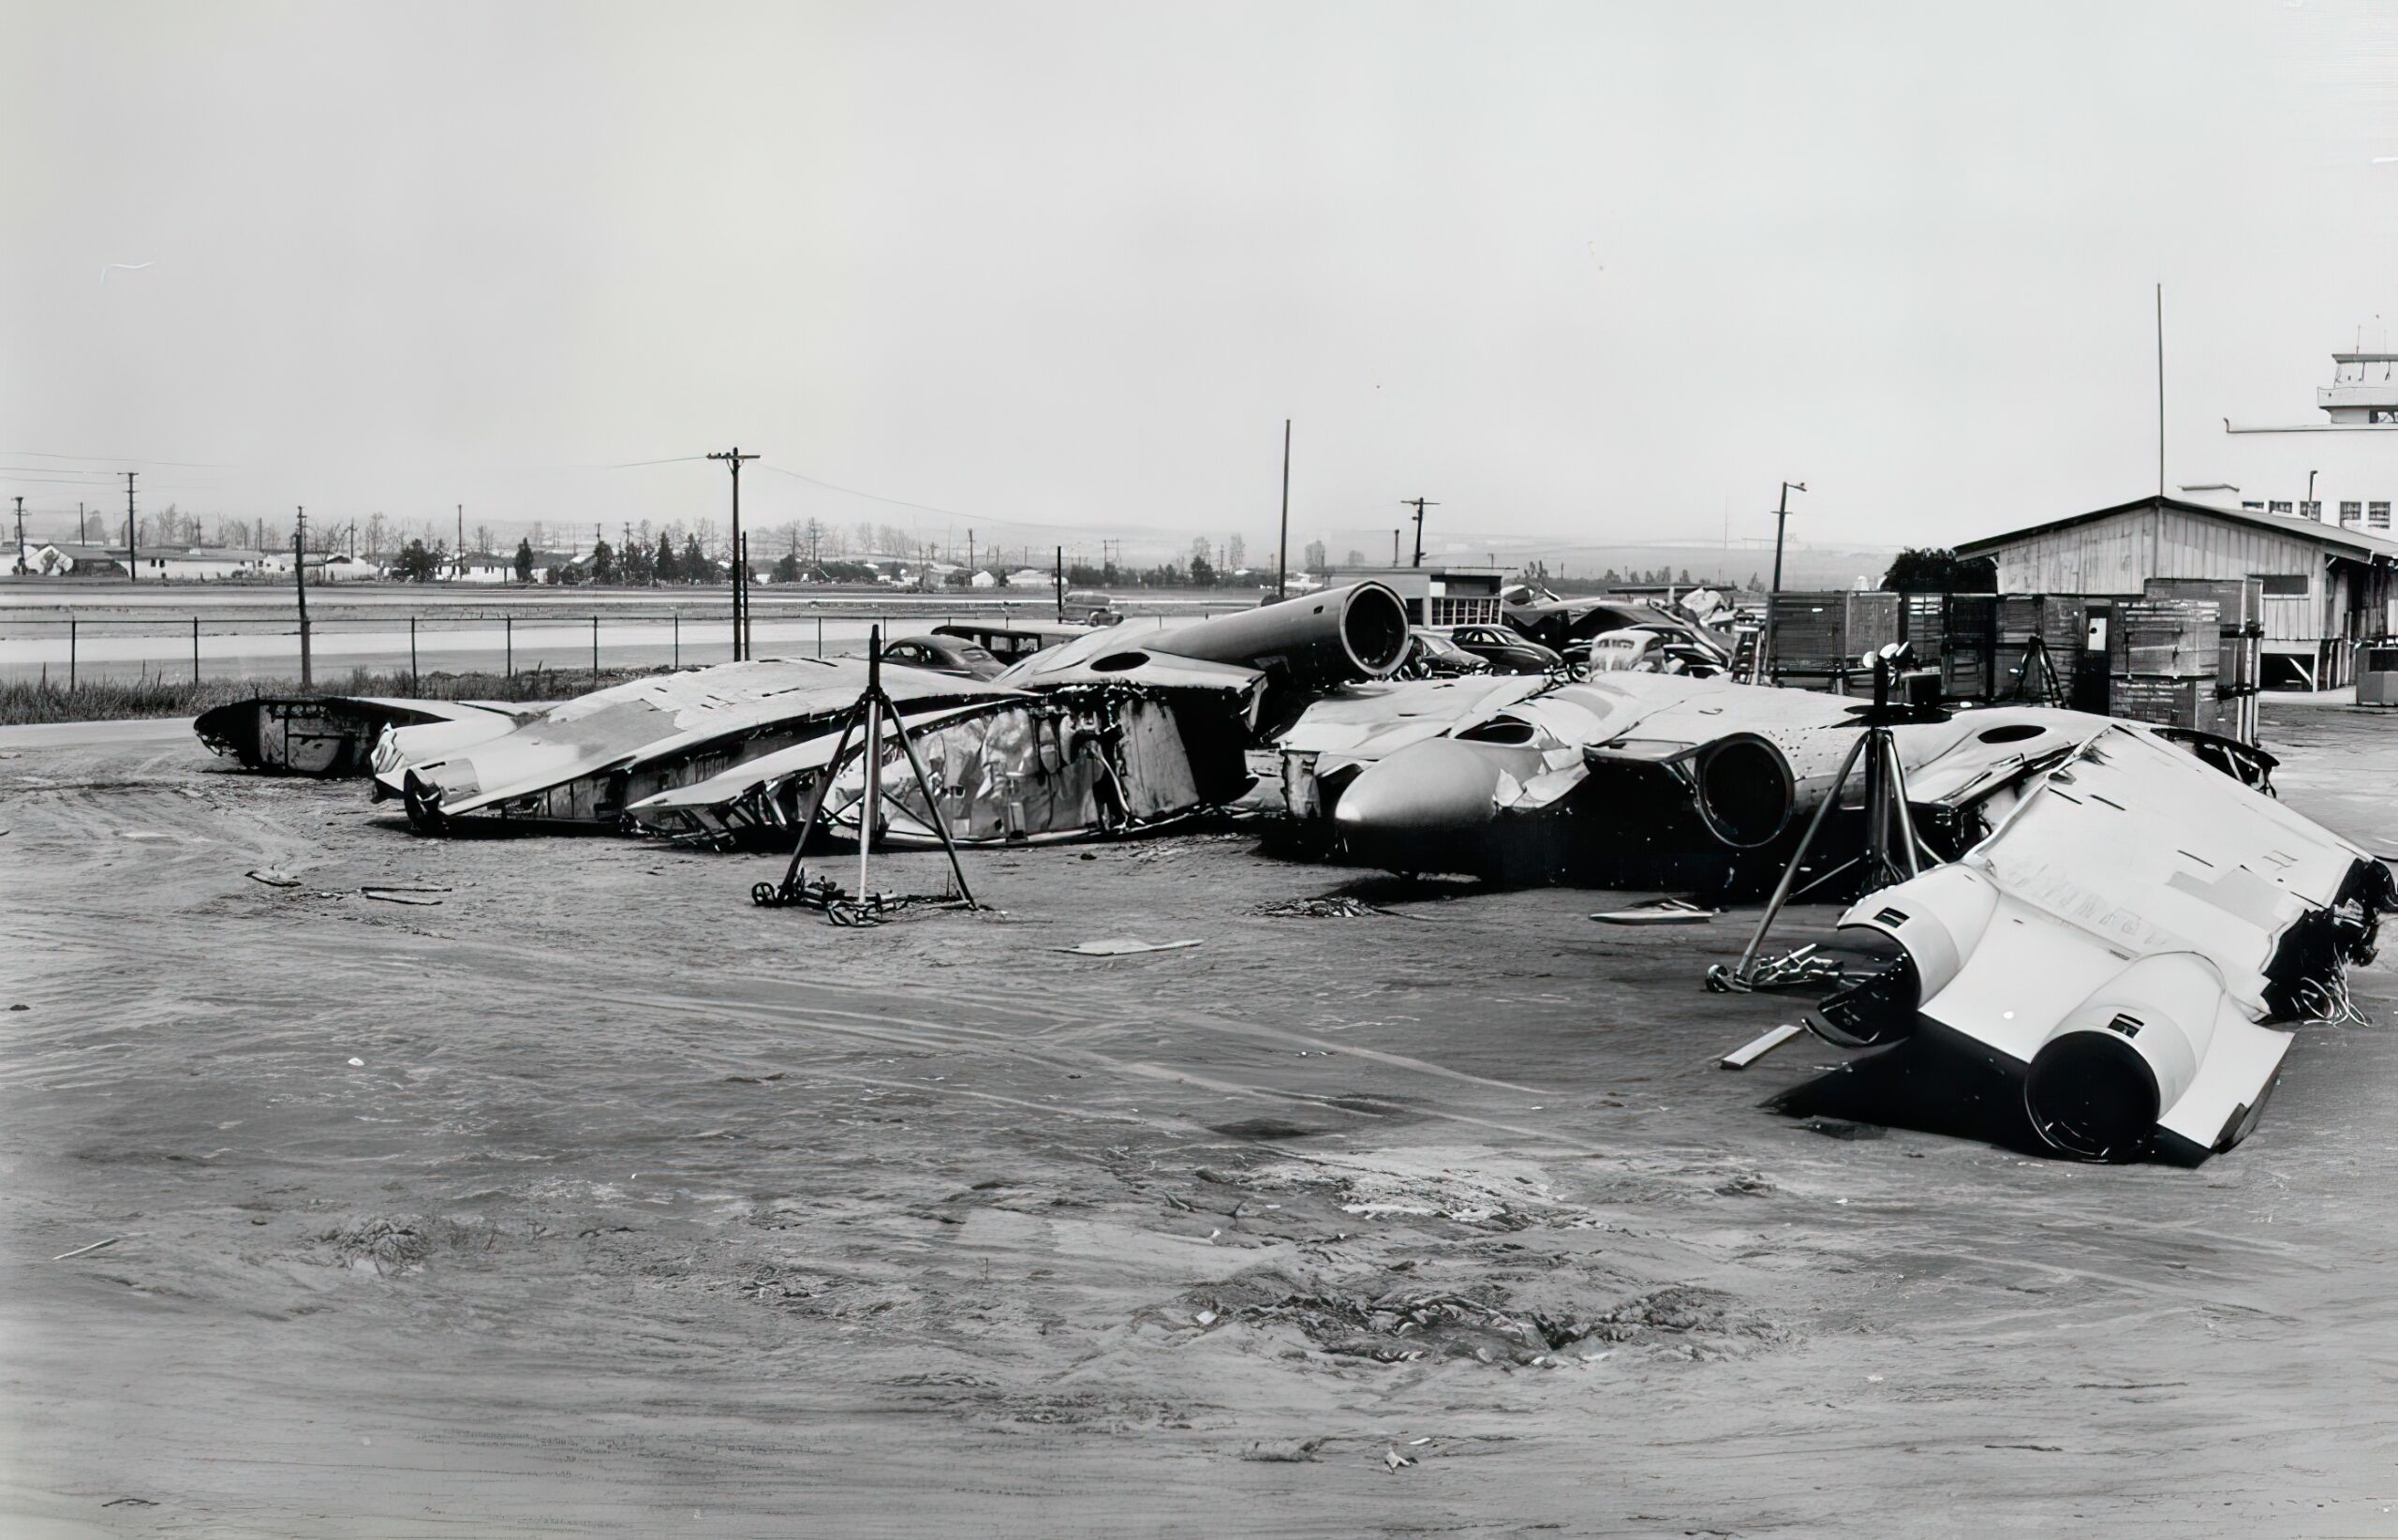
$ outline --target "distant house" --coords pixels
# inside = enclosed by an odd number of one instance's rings
[[[986,589],[997,588],[1000,580],[990,570],[975,570],[969,580],[971,587],[978,589]]]
[[[381,576],[380,567],[369,559],[341,553],[309,553],[304,561],[309,582],[325,583],[372,580]]]
[[[123,547],[66,542],[29,543],[23,555],[29,572],[44,575],[124,575],[130,571],[143,581],[203,581],[228,578],[263,570],[266,562],[262,553],[240,548],[201,547],[142,549],[135,555]]]
[[[444,581],[481,585],[503,585],[516,580],[515,555],[481,551],[461,553],[448,559],[442,574]]]
[[[1025,568],[1009,575],[1008,582],[1011,586],[1039,587],[1053,585],[1053,573],[1044,570]]]
[[[62,576],[79,572],[84,575],[125,575],[129,558],[125,549],[74,542],[27,542],[22,554],[25,570],[33,575]]]

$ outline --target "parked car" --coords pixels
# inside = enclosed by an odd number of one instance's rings
[[[1579,674],[1611,672],[1642,672],[1688,674],[1696,677],[1716,677],[1727,672],[1725,662],[1710,649],[1692,644],[1674,629],[1640,625],[1570,643],[1564,654],[1566,664]]]
[[[1492,672],[1492,666],[1489,662],[1458,645],[1441,632],[1423,628],[1412,628],[1413,650],[1399,671],[1402,675],[1414,678],[1445,677]]]
[[[1507,627],[1486,625],[1466,625],[1451,628],[1446,635],[1454,644],[1489,662],[1494,672],[1504,674],[1544,674],[1562,667],[1563,660],[1559,651],[1530,640]]]
[[[884,660],[945,674],[980,680],[995,678],[1006,666],[988,649],[955,637],[935,634],[908,637],[887,644],[881,653]]]
[[[1110,597],[1103,592],[1088,590],[1068,590],[1063,597],[1062,605],[1064,616],[1096,627],[1116,624],[1121,617]]]

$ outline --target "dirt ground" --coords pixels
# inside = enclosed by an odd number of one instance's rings
[[[747,902],[770,863],[615,839],[420,839],[358,787],[247,778],[213,762],[177,723],[18,730],[0,744],[0,1534],[152,1535],[2398,1534],[2398,1434],[2387,1414],[2398,1344],[2387,1282],[2398,1255],[2398,978],[2379,966],[2354,980],[2366,1025],[2306,1025],[2256,1135],[2200,1169],[2087,1167],[1897,1129],[1815,1129],[1756,1105],[1836,1057],[1805,1038],[1736,1074],[1716,1058],[1791,1013],[1787,1000],[1703,994],[1702,970],[1739,952],[1743,917],[1677,930],[1593,925],[1605,895],[1398,886],[1260,856],[1244,836],[969,857],[991,914],[931,914],[861,932]],[[2378,850],[2398,850],[2398,720],[2320,706],[2268,716],[2287,800]],[[1385,906],[1367,918],[1266,917],[1259,906],[1339,892]],[[1060,949],[1121,935],[1201,946],[1100,961]],[[375,882],[447,889],[416,906],[362,896]]]

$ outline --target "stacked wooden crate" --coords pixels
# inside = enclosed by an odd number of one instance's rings
[[[1772,643],[1769,674],[1774,679],[1821,679],[1835,683],[1856,674],[1871,672],[1861,660],[1866,654],[1900,639],[1901,595],[1878,591],[1836,591],[1832,592],[1787,592],[1771,596]]]
[[[2217,642],[2214,721],[2190,724],[2243,742],[2255,743],[2257,733],[2257,697],[2261,673],[2261,580],[2252,577],[2233,579],[2148,579],[2144,598],[2215,603]]]
[[[2220,726],[2215,680],[2222,653],[2218,606],[2213,599],[2144,598],[2118,602],[2109,640],[2112,715],[2130,719],[2216,733]]]

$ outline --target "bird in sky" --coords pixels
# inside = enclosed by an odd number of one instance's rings
[[[155,265],[155,260],[136,264],[111,263],[102,265],[100,281],[103,286],[111,270],[139,271]]]

